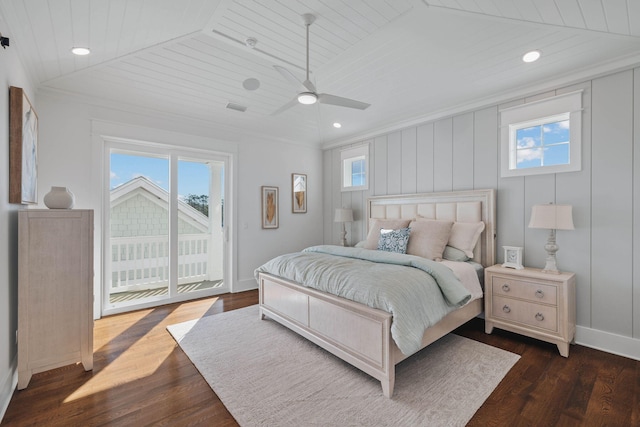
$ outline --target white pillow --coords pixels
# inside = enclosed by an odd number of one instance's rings
[[[380,229],[397,229],[406,228],[409,224],[410,220],[396,219],[370,219],[370,223],[369,232],[365,241],[364,248],[368,249],[372,249],[376,250],[378,248],[378,244],[380,233]]]
[[[422,219],[418,221],[412,221],[409,226],[411,231],[406,252],[408,254],[419,256],[428,259],[438,261],[442,259],[444,249],[450,238],[453,223],[452,221],[432,220]]]
[[[452,227],[448,243],[448,245],[461,250],[470,258],[474,257],[473,251],[482,232],[485,228],[484,222],[471,223],[461,222],[455,222]]]

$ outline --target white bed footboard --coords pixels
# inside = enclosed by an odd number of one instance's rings
[[[381,382],[383,393],[386,397],[392,397],[395,381],[395,365],[409,356],[402,354],[392,339],[390,330],[393,317],[389,313],[296,284],[288,280],[264,273],[259,273],[260,317],[266,316],[284,325]],[[482,299],[478,299],[451,313],[425,332],[421,348],[425,347],[468,321],[482,312]]]
[[[316,344],[382,382],[384,396],[390,397],[393,392],[395,373],[394,364],[390,357],[395,343],[391,340],[390,330],[392,317],[389,313],[328,294],[298,285],[290,281],[261,272],[259,276],[260,313],[261,319],[266,315],[293,330]]]

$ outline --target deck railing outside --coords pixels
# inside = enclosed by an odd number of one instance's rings
[[[111,286],[110,293],[114,293],[157,288],[169,286],[169,247],[168,236],[163,236],[146,236],[111,238]],[[209,277],[212,238],[210,234],[181,234],[178,238],[178,284],[193,283],[199,281],[216,279]]]

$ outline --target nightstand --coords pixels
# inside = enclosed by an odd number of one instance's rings
[[[495,327],[556,344],[562,356],[569,357],[569,343],[574,340],[576,327],[575,316],[576,309],[575,294],[575,274],[566,272],[558,274],[543,273],[540,269],[526,268],[519,270],[505,268],[500,265],[495,265],[485,269],[485,330],[489,335]]]

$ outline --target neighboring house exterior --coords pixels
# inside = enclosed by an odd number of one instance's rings
[[[125,237],[148,236],[168,235],[168,192],[144,177],[140,176],[129,181],[111,190],[111,237]],[[178,201],[178,234],[195,234],[208,232],[210,219],[199,211],[183,201]],[[139,218],[145,219],[142,223]]]

